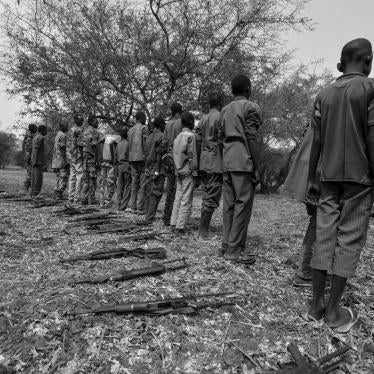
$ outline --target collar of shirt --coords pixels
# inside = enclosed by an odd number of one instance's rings
[[[358,72],[354,72],[350,73],[344,74],[337,78],[337,80],[338,80],[354,76],[359,76],[366,77],[366,75],[362,73]]]
[[[182,132],[188,132],[193,133],[192,130],[188,129],[190,128],[184,127],[182,128]]]
[[[247,100],[249,99],[243,96],[235,96],[234,99],[234,101],[243,100]]]
[[[210,111],[210,113],[217,112],[219,111],[215,108],[211,108]]]

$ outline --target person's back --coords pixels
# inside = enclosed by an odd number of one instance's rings
[[[120,142],[118,144],[116,150],[116,159],[118,164],[121,164],[129,161],[129,153],[128,140],[124,138],[122,138]]]
[[[79,147],[81,140],[83,130],[83,126],[77,126],[75,123],[68,133],[67,140],[67,156],[70,164],[71,163],[76,163],[82,160],[82,151],[81,147]]]
[[[170,155],[172,155],[173,143],[176,138],[181,132],[183,127],[182,128],[181,118],[171,118],[166,124],[164,134],[163,136],[166,143],[167,151]]]
[[[175,171],[176,175],[192,175],[197,176],[197,159],[196,142],[195,135],[191,129],[184,127],[179,135],[175,139],[173,145],[173,158],[175,166]]]
[[[89,125],[84,128],[82,132],[83,157],[86,159],[95,159],[96,155],[96,148],[98,144],[99,138],[98,130],[94,127]]]
[[[255,136],[258,128],[247,128],[243,125],[249,122],[261,124],[261,111],[258,105],[243,96],[236,96],[233,101],[224,107],[221,112],[221,121],[223,140],[223,167],[224,171],[234,172],[238,171],[243,172],[254,172],[252,157],[247,140],[249,136]]]
[[[361,73],[352,73],[343,75],[322,91],[317,97],[315,110],[319,110],[321,115],[320,124],[321,130],[322,154],[322,168],[321,179],[324,181],[339,181],[352,182],[364,184],[370,184],[369,173],[369,163],[367,155],[367,150],[366,141],[368,129],[368,105],[374,98],[374,80],[369,78]]]
[[[145,140],[147,132],[147,128],[143,123],[137,122],[134,126],[130,128],[128,133],[129,151],[129,162],[144,161],[145,159]]]
[[[32,143],[32,165],[35,166],[44,166],[45,162],[45,154],[44,139],[44,135],[38,131],[33,138]]]

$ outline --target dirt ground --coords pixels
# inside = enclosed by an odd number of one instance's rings
[[[54,215],[55,206],[33,209],[25,202],[14,202],[0,199],[0,363],[14,368],[17,373],[264,373],[277,369],[276,363],[291,361],[286,349],[288,342],[295,341],[303,351],[315,359],[333,350],[337,339],[352,345],[352,350],[345,356],[344,365],[334,373],[374,373],[373,319],[374,315],[374,222],[371,223],[367,242],[356,277],[350,281],[344,302],[358,310],[361,316],[360,323],[347,335],[336,335],[321,322],[307,323],[300,317],[306,310],[311,291],[295,289],[292,285],[297,250],[301,244],[308,218],[302,205],[278,196],[257,195],[247,241],[258,256],[257,264],[249,268],[231,263],[218,256],[221,234],[222,211],[216,211],[212,228],[219,238],[203,245],[195,239],[201,199],[197,191],[194,204],[189,235],[177,239],[162,225],[159,212],[154,227],[165,234],[162,241],[149,241],[141,244],[145,246],[165,246],[169,260],[184,256],[188,259],[189,268],[157,276],[116,283],[71,285],[67,282],[74,278],[108,273],[114,270],[138,268],[148,265],[151,261],[134,258],[115,259],[92,262],[60,263],[60,258],[111,246],[117,238],[116,234],[92,235],[67,234],[63,230],[69,219]],[[68,316],[66,312],[100,304],[148,300],[198,293],[218,292],[232,290],[245,295],[247,301],[235,296],[236,305],[202,310],[196,315],[167,315],[158,317],[108,314]],[[0,188],[12,192],[21,191],[24,172],[19,170],[0,170]],[[46,174],[43,193],[48,195],[53,191],[54,174]],[[121,213],[131,223],[140,218],[129,213]],[[125,246],[132,247],[140,244],[128,242]]]

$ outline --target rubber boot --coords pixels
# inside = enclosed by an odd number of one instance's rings
[[[209,226],[212,218],[213,212],[207,211],[202,211],[201,215],[199,231],[199,239],[202,240],[207,240],[209,239],[208,232]]]
[[[136,224],[140,225],[151,225],[154,220],[157,210],[158,203],[157,203],[156,199],[152,198],[154,197],[152,195],[149,200],[148,206],[148,210],[145,218],[144,221],[141,221]]]

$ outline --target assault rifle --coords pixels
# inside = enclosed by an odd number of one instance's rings
[[[193,294],[183,297],[171,298],[152,301],[138,302],[132,302],[124,304],[116,304],[102,305],[95,308],[83,310],[68,312],[68,315],[73,315],[94,313],[95,314],[111,312],[125,314],[142,314],[154,316],[159,316],[169,314],[196,314],[199,310],[209,308],[216,308],[228,305],[235,305],[235,302],[228,300],[217,302],[201,303],[197,303],[198,299],[226,296],[236,294],[233,292],[223,292],[219,293],[210,293],[197,295]]]
[[[85,261],[93,261],[106,259],[126,257],[130,257],[131,256],[143,259],[146,257],[152,259],[166,259],[166,249],[162,247],[146,248],[136,247],[138,248],[130,248],[116,247],[118,248],[113,248],[108,251],[102,250],[93,251],[89,253],[72,257],[66,258],[61,259],[60,262],[64,263],[68,262]]]
[[[69,216],[82,215],[90,213],[98,212],[99,211],[97,208],[87,207],[76,207],[69,205],[68,205],[63,208],[55,210],[54,213],[57,215],[64,215]]]
[[[122,270],[118,272],[109,275],[105,275],[92,278],[87,278],[69,282],[69,284],[95,283],[104,283],[110,281],[123,281],[145,276],[152,276],[159,275],[168,271],[173,271],[188,267],[188,265],[185,258],[181,258],[174,260],[168,261],[161,264],[157,264],[157,263],[150,267],[128,270]],[[164,265],[177,262],[182,262],[182,264],[175,266],[170,267]]]
[[[38,209],[40,208],[54,206],[58,205],[62,205],[63,203],[63,201],[55,200],[38,200],[40,201],[33,202],[32,208],[34,209]]]
[[[296,344],[292,342],[287,348],[296,363],[296,367],[288,368],[284,368],[276,372],[282,374],[326,374],[331,372],[337,369],[342,361],[340,357],[350,350],[352,348],[346,345],[327,355],[313,362],[307,358],[302,355]],[[339,356],[339,360],[333,361],[334,359],[338,358]]]
[[[151,231],[152,232],[142,233],[143,232],[126,235],[120,235],[117,240],[118,240],[118,242],[134,241],[139,240],[144,240],[153,239],[165,234],[167,234],[163,232],[159,232]]]

